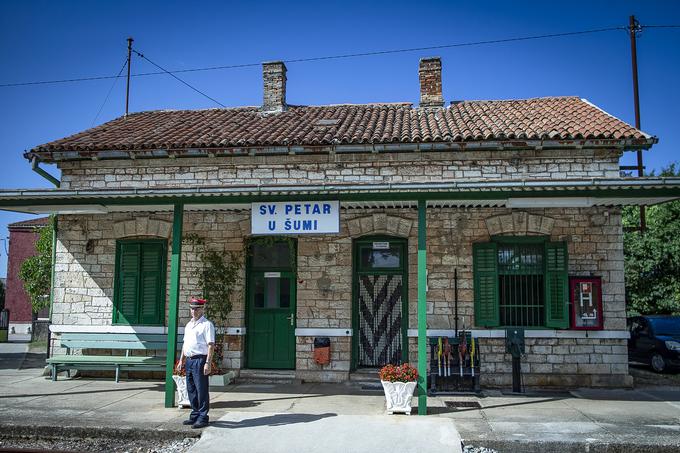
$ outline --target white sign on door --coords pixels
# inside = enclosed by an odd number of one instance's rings
[[[339,201],[290,202],[279,202],[251,203],[251,234],[306,234],[339,233]]]

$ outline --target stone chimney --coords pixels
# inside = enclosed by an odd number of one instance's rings
[[[286,65],[281,61],[267,62],[262,64],[263,70],[264,93],[263,100],[263,111],[268,112],[281,112],[286,110]]]
[[[442,70],[441,59],[438,57],[433,57],[429,58],[424,58],[420,60],[419,68],[420,90],[420,107],[429,108],[438,108],[443,107],[442,80],[441,72]]]

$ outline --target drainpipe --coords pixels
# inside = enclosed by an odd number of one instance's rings
[[[60,181],[51,175],[43,169],[39,167],[39,161],[36,155],[31,158],[31,167],[33,171],[37,173],[50,182],[58,188],[60,188]]]

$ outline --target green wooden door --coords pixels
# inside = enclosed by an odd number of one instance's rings
[[[253,368],[280,369],[295,369],[295,292],[296,284],[294,272],[266,272],[253,270],[248,274],[249,284],[249,320],[247,329],[248,339],[248,367]]]

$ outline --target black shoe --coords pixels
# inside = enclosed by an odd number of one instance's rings
[[[194,429],[198,429],[203,428],[209,426],[209,422],[205,421],[198,421],[192,425],[193,430]]]
[[[192,425],[196,423],[196,420],[195,420],[187,419],[189,420],[185,420],[181,423],[184,425]]]

